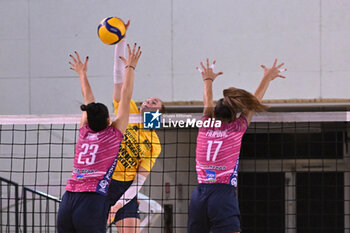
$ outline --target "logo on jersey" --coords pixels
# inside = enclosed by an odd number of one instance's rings
[[[235,186],[233,187],[237,187],[237,174],[232,174],[230,178],[230,185]]]
[[[161,114],[158,109],[157,111],[148,111],[143,113],[143,127],[146,129],[159,129],[161,125]]]
[[[114,160],[112,165],[111,166],[108,170],[103,179],[98,182],[98,185],[96,189],[96,192],[102,195],[106,196],[108,191],[109,183],[114,170],[117,163],[118,156],[116,156]]]
[[[235,187],[237,187],[237,182],[238,184],[237,180],[238,174],[239,163],[239,159],[238,157],[235,168],[234,169],[233,173],[230,178],[230,184]]]
[[[98,140],[98,134],[94,133],[88,133],[87,140]]]
[[[103,179],[104,180],[100,180],[98,184],[98,186],[96,192],[103,195],[107,195],[108,188],[109,184],[108,181]]]
[[[99,184],[103,190],[104,189],[107,187],[108,183],[106,180],[101,180],[101,182]]]
[[[206,174],[206,180],[209,182],[215,182],[216,180],[216,172],[211,170],[205,170]]]
[[[85,176],[82,174],[77,174],[76,177],[77,179],[81,179]]]

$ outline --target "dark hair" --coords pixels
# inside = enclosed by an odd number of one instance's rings
[[[100,103],[96,103],[92,102],[94,103],[89,103],[88,105],[84,105],[84,104],[80,106],[81,110],[87,112],[87,117],[89,128],[96,132],[98,132],[105,129],[108,125],[107,119],[109,118],[109,114],[108,109],[104,104]]]
[[[217,103],[214,109],[214,117],[220,120],[226,121],[230,122],[235,120],[237,114],[241,112],[243,113],[251,111],[261,112],[268,108],[268,106],[261,104],[255,96],[248,92],[242,89],[239,89],[232,87],[224,90],[223,92],[224,98],[220,99]]]
[[[163,103],[162,101],[161,109],[159,111],[164,114],[165,112],[166,114],[166,109],[164,104]]]

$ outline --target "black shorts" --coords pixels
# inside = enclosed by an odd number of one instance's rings
[[[107,197],[93,192],[72,192],[66,191],[62,198],[58,213],[57,225],[58,233],[106,233],[106,227],[108,214],[110,207],[110,205]]]
[[[192,193],[189,207],[188,230],[189,233],[208,233],[211,231],[214,233],[224,233],[241,232],[239,218],[240,212],[235,187],[228,184],[199,184],[197,188]]]
[[[120,181],[114,180],[112,179],[109,187],[108,196],[111,205],[114,205],[120,198],[131,185],[134,181]],[[126,218],[136,218],[140,219],[139,209],[139,205],[137,201],[137,196],[135,196],[135,197],[118,211],[115,216],[114,221],[115,222],[119,221]]]

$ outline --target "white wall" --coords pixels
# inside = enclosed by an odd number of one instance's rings
[[[130,1],[107,0],[0,0],[0,114],[78,113],[81,100],[79,81],[73,71],[69,70],[69,54],[76,50],[83,56],[90,55],[88,74],[97,100],[111,106],[113,61],[114,48],[101,43],[97,37],[96,29],[100,20],[108,16],[118,16],[125,20],[131,19],[131,25],[127,35],[130,43],[139,42],[144,52],[137,68],[134,96],[135,101],[141,101],[150,96],[157,96],[166,101],[201,100],[201,82],[199,74],[195,68],[203,58],[209,57],[217,59],[217,71],[223,71],[224,75],[215,83],[215,98],[219,98],[223,88],[234,85],[253,92],[262,74],[260,64],[270,65],[276,57],[287,63],[288,79],[275,81],[266,95],[268,99],[350,98],[349,86],[350,36],[350,0],[222,0],[217,1],[201,0],[136,0]]]

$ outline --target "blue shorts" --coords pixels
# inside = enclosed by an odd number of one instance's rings
[[[224,233],[241,232],[239,219],[240,213],[235,187],[228,184],[218,184],[199,184],[196,189],[192,193],[189,207],[188,230],[189,233],[209,233],[210,231],[214,233]]]
[[[111,205],[114,205],[120,198],[131,185],[134,181],[120,181],[114,180],[112,179],[109,187],[108,196]],[[137,201],[137,196],[135,196],[135,197],[118,211],[115,216],[114,221],[115,222],[119,221],[126,218],[136,218],[140,219],[139,209],[139,205]]]
[[[58,213],[57,226],[58,233],[106,233],[107,218],[110,206],[109,202],[107,197],[93,192],[72,192],[66,191],[62,198]]]

